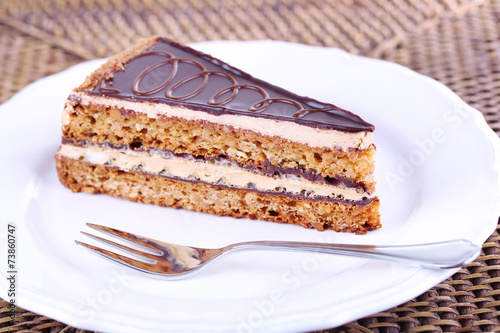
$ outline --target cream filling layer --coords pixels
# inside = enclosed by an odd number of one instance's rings
[[[81,99],[80,104],[86,106],[93,104],[109,106],[145,114],[150,118],[156,118],[160,115],[170,117],[176,117],[191,120],[201,120],[223,125],[231,126],[237,129],[248,130],[268,136],[275,136],[283,138],[293,142],[297,142],[314,147],[340,148],[345,150],[349,148],[366,149],[373,145],[373,137],[372,132],[346,133],[334,130],[322,129],[301,125],[293,122],[276,120],[240,115],[222,114],[224,115],[215,115],[204,112],[196,111],[181,107],[171,106],[166,104],[142,102],[132,102],[124,100],[98,96],[88,95],[84,93],[72,93],[72,96]],[[71,107],[67,105],[63,114],[63,125],[69,124],[70,120]]]
[[[255,173],[231,164],[224,164],[181,158],[166,158],[145,152],[139,152],[128,149],[126,153],[119,150],[100,147],[79,147],[65,144],[60,147],[58,154],[71,159],[102,166],[115,167],[125,171],[137,171],[191,181],[198,181],[210,184],[223,185],[234,188],[251,189],[263,192],[284,192],[299,195],[305,195],[310,198],[319,197],[325,197],[358,201],[364,198],[371,198],[376,195],[358,191],[353,188],[337,187],[321,182],[312,182],[296,176],[271,177]]]

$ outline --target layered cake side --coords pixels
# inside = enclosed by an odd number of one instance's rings
[[[375,192],[374,171],[375,147],[372,136],[374,127],[352,113],[332,105],[297,95],[253,77],[217,59],[165,38],[151,37],[112,58],[85,80],[67,99],[63,115],[62,144],[56,156],[58,174],[62,183],[74,192],[103,193],[131,200],[222,215],[296,224],[311,228],[353,232],[361,234],[380,227],[379,202]]]

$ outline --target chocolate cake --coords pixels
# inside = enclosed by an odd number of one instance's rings
[[[66,101],[63,115],[62,142],[56,156],[58,176],[62,184],[75,192],[102,193],[135,201],[220,215],[294,224],[319,230],[330,229],[361,234],[380,227],[379,201],[375,193],[374,170],[375,145],[372,138],[373,126],[354,114],[331,104],[300,96],[258,79],[215,58],[166,38],[151,37],[113,57],[88,77],[82,85],[74,89]]]

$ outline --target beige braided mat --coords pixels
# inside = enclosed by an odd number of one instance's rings
[[[500,135],[500,0],[315,0],[311,1],[291,0],[178,0],[170,1],[148,0],[0,0],[0,103],[4,101],[31,82],[85,60],[112,55],[135,42],[141,37],[157,34],[169,36],[181,42],[227,39],[232,40],[274,39],[314,45],[339,47],[353,53],[397,62],[438,80],[447,85],[468,103],[482,112],[493,129]],[[498,227],[483,246],[483,252],[480,258],[454,275],[418,297],[396,307],[327,331],[330,332],[487,332],[500,331],[500,237]],[[82,331],[49,318],[18,308],[15,325],[11,325],[7,301],[0,301],[0,332],[77,332]]]

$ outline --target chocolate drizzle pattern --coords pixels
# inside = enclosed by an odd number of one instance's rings
[[[132,87],[132,92],[137,95],[146,96],[161,90],[168,86],[176,76],[179,67],[179,63],[186,63],[194,65],[199,68],[200,71],[185,77],[169,87],[165,92],[165,97],[169,99],[178,100],[184,100],[193,97],[201,92],[208,85],[210,75],[215,75],[223,77],[229,81],[230,85],[216,92],[207,102],[208,105],[223,105],[233,100],[238,94],[241,89],[251,89],[256,91],[262,95],[262,99],[249,106],[247,111],[256,112],[263,112],[269,107],[270,103],[274,103],[278,102],[291,104],[297,108],[297,112],[292,115],[295,117],[302,117],[311,112],[325,112],[335,110],[334,106],[321,109],[305,109],[303,105],[294,100],[287,98],[271,98],[267,92],[263,88],[256,85],[248,84],[238,84],[237,80],[231,75],[222,71],[209,71],[199,62],[191,59],[183,58],[177,58],[171,53],[159,51],[144,52],[141,56],[145,56],[155,54],[164,56],[166,59],[150,66],[140,73],[134,81]],[[143,91],[140,90],[139,86],[144,77],[153,70],[170,63],[172,66],[169,75],[158,87]],[[184,84],[198,78],[202,78],[200,85],[193,91],[184,95],[175,96],[174,92]],[[106,88],[103,80],[100,86],[100,90],[119,93],[117,89]],[[219,101],[219,98],[229,93],[228,97]]]
[[[115,71],[110,79],[103,79],[90,94],[107,96],[126,100],[168,104],[176,106],[185,106],[193,109],[218,115],[225,114],[241,114],[279,120],[293,121],[307,126],[352,132],[373,131],[374,127],[355,115],[334,105],[317,101],[307,97],[302,97],[253,77],[217,59],[167,39],[160,38],[154,46],[126,62],[124,70]]]

